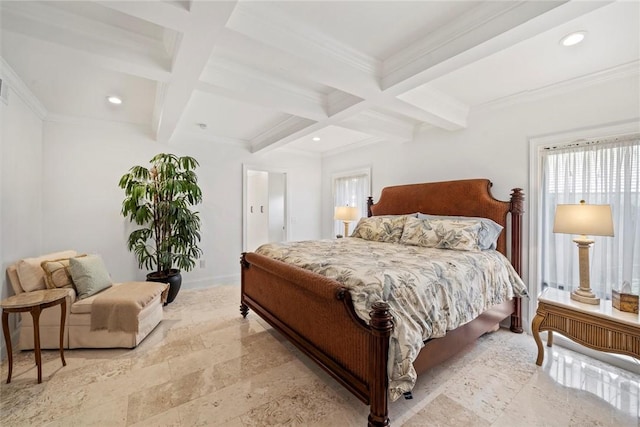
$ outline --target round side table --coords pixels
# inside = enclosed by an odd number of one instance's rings
[[[4,336],[7,348],[8,359],[9,365],[8,370],[7,385],[11,380],[13,363],[12,346],[8,323],[9,313],[30,312],[33,318],[34,336],[34,350],[38,374],[38,383],[42,383],[42,368],[39,327],[39,319],[41,311],[46,308],[61,304],[60,339],[60,355],[63,366],[67,366],[64,357],[64,330],[66,314],[66,298],[69,294],[67,290],[63,289],[48,289],[29,292],[25,292],[0,301],[0,306],[2,309],[2,324]]]

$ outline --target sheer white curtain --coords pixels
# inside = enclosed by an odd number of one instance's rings
[[[359,207],[360,217],[367,217],[367,199],[370,194],[370,171],[364,169],[345,173],[333,177],[334,197],[334,207],[339,206]],[[334,235],[344,234],[344,225],[342,221],[334,221]],[[356,222],[352,222],[349,229],[351,233],[355,226]]]
[[[589,236],[595,241],[590,250],[590,282],[593,292],[603,299],[611,299],[611,290],[620,288],[624,281],[630,283],[634,294],[640,293],[640,135],[636,135],[593,141],[586,141],[558,147],[549,147],[542,152],[542,208],[541,229],[542,233],[541,252],[542,261],[541,268],[543,287],[549,286],[571,291],[579,286],[578,257],[578,248],[572,240],[575,236],[552,233],[556,204],[576,204],[583,200],[590,204],[611,204],[615,237]]]

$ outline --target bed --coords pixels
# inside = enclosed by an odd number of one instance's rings
[[[370,426],[386,426],[390,423],[388,415],[389,393],[389,375],[393,363],[389,355],[390,341],[394,331],[393,309],[388,302],[376,301],[371,304],[366,323],[359,315],[350,290],[340,281],[259,253],[242,253],[241,262],[242,286],[240,312],[246,318],[250,308],[282,334],[370,408],[368,421]],[[423,214],[488,218],[505,228],[496,241],[496,251],[509,258],[514,271],[519,275],[521,271],[521,222],[524,196],[521,189],[513,189],[510,201],[500,201],[493,198],[490,192],[491,183],[487,178],[430,183],[403,185],[384,188],[376,204],[369,198],[369,216],[409,215],[419,212]],[[421,373],[450,357],[483,334],[492,330],[503,320],[510,319],[510,329],[518,334],[522,332],[520,297],[513,297],[490,307],[455,329],[447,331],[445,336],[427,340],[412,364],[416,373]]]

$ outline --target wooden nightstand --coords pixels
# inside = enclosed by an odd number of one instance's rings
[[[547,287],[538,298],[538,306],[536,314],[532,322],[532,333],[538,347],[537,365],[541,366],[544,358],[544,350],[540,337],[540,331],[548,331],[547,347],[551,347],[553,343],[553,331],[560,333],[576,342],[593,349],[609,352],[628,355],[640,359],[640,318],[638,314],[618,311],[612,307],[611,301],[601,301],[599,305],[591,305],[578,302],[570,299],[570,293]]]

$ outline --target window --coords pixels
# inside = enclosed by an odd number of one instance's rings
[[[367,199],[370,195],[370,168],[364,168],[345,172],[333,175],[333,197],[334,207],[339,206],[347,206],[360,208],[360,217],[367,217]],[[334,221],[334,235],[342,235],[344,232],[344,226],[343,221]],[[353,225],[349,228],[353,232]]]
[[[638,294],[640,290],[640,134],[576,142],[569,144],[542,147],[539,152],[541,169],[540,220],[540,260],[541,288],[549,286],[571,291],[579,286],[578,257],[578,248],[572,240],[574,236],[552,233],[556,204],[576,204],[583,200],[590,204],[611,204],[614,227],[614,237],[590,236],[595,242],[590,251],[590,280],[592,291],[602,299],[611,299],[611,290],[620,288],[625,282],[630,284],[633,293]]]

